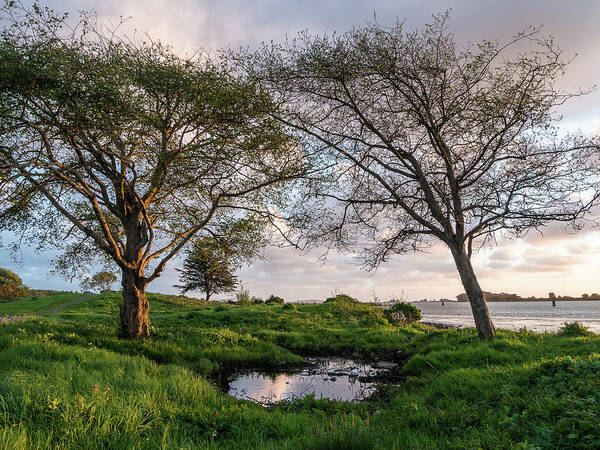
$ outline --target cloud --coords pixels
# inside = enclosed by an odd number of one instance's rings
[[[567,273],[571,271],[573,266],[577,265],[582,261],[581,257],[573,255],[565,254],[555,251],[544,249],[532,249],[524,254],[524,261],[515,268],[520,271],[537,273],[544,272],[560,272]]]
[[[407,29],[420,26],[431,19],[431,15],[452,8],[451,28],[461,43],[497,38],[504,41],[528,25],[544,25],[543,32],[554,36],[567,56],[578,54],[559,83],[562,88],[571,90],[595,85],[600,68],[600,53],[597,48],[600,36],[597,20],[600,15],[600,1],[584,0],[573,3],[555,0],[484,2],[477,0],[431,1],[427,2],[376,0],[371,2],[339,0],[325,2],[313,0],[300,1],[259,0],[254,2],[225,0],[219,2],[204,0],[149,0],[142,2],[131,0],[53,0],[46,3],[55,9],[72,11],[96,9],[101,20],[118,21],[119,16],[133,16],[126,29],[138,29],[171,44],[182,54],[203,47],[214,51],[224,47],[255,46],[262,41],[281,41],[286,34],[292,37],[304,29],[318,33],[348,30],[371,19],[375,13],[378,21],[389,26],[395,17],[406,18]],[[404,290],[410,299],[454,296],[463,290],[450,254],[443,245],[436,245],[428,253],[405,255],[383,265],[374,273],[363,271],[349,256],[332,254],[330,261],[320,264],[317,253],[302,255],[291,249],[269,248],[269,260],[256,262],[240,271],[240,277],[253,294],[264,296],[275,293],[290,299],[325,298],[335,287],[365,299],[370,298],[372,289],[381,297],[396,295]],[[485,249],[474,257],[473,263],[483,289],[531,295],[544,294],[550,290],[566,294],[597,291],[600,231],[589,227],[575,235],[565,233],[563,224],[551,224],[540,234],[532,231],[522,240],[502,240],[497,249]],[[45,287],[71,289],[77,286],[48,275],[52,254],[38,255],[29,247],[23,254],[23,266],[14,264],[0,251],[0,266],[8,267],[22,274],[25,282],[36,288]],[[568,102],[560,111],[566,116],[561,124],[571,130],[580,128],[591,134],[600,127],[600,92]],[[178,260],[168,265],[161,278],[149,286],[149,290],[175,293],[178,274],[174,269],[182,263]]]

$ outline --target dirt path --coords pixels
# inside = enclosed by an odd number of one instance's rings
[[[40,315],[45,315],[52,314],[73,305],[87,300],[95,296],[95,294],[89,294],[77,298],[45,312],[36,313]],[[30,315],[27,314],[23,315],[0,315],[0,322],[10,322],[25,319]],[[37,314],[30,314],[35,315]]]

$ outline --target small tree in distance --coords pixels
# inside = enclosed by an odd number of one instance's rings
[[[182,269],[176,269],[180,274],[180,285],[174,286],[179,288],[183,294],[192,291],[200,291],[205,293],[208,302],[213,294],[229,292],[234,291],[238,283],[238,279],[234,274],[237,262],[232,261],[232,255],[227,253],[220,240],[212,237],[207,237],[197,241],[195,246],[190,249],[186,252],[186,256]]]
[[[114,273],[107,271],[102,271],[97,273],[90,277],[85,278],[82,282],[81,286],[85,291],[89,291],[110,292],[112,285],[117,281],[117,277]]]
[[[176,269],[180,274],[180,285],[174,286],[181,289],[181,292],[198,291],[205,292],[207,302],[213,294],[233,291],[238,284],[238,279],[234,274],[241,266],[261,257],[260,250],[266,245],[267,240],[258,220],[252,216],[247,218],[232,220],[211,235],[199,238],[194,241],[192,247],[186,251],[183,269]],[[249,292],[241,288],[241,292],[245,292],[249,301]]]
[[[542,38],[534,28],[517,33],[510,42],[485,41],[459,49],[447,24],[448,14],[434,17],[434,22],[420,30],[407,32],[399,19],[389,28],[375,22],[343,34],[319,36],[303,33],[296,39],[264,46],[260,51],[239,57],[250,73],[269,87],[272,96],[281,102],[276,117],[294,132],[297,140],[316,151],[315,167],[321,167],[320,176],[307,177],[305,194],[289,214],[299,234],[311,246],[324,246],[361,254],[367,267],[376,268],[394,255],[420,251],[440,241],[450,250],[470,304],[479,336],[486,339],[496,332],[470,258],[475,250],[505,235],[520,236],[554,221],[571,223],[589,210],[593,203],[598,171],[593,171],[587,153],[598,147],[598,143],[579,134],[561,138],[555,126],[558,117],[554,108],[584,92],[564,93],[555,86],[568,63],[550,38]]]

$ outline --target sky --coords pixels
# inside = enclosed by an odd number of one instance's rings
[[[175,0],[84,0],[55,0],[41,3],[59,11],[95,10],[102,22],[118,23],[119,17],[131,17],[126,26],[171,44],[181,54],[201,48],[212,52],[224,47],[253,47],[261,42],[278,41],[306,29],[313,33],[342,32],[376,18],[382,25],[391,24],[395,18],[405,19],[407,28],[419,27],[428,22],[433,14],[451,10],[451,26],[458,43],[475,42],[484,39],[506,40],[529,25],[542,26],[542,33],[553,36],[566,55],[575,57],[559,85],[565,89],[589,88],[600,82],[600,2],[594,0],[569,2],[552,0],[504,1],[467,0],[445,1],[430,0],[328,1],[225,0],[219,1]],[[318,299],[342,291],[361,299],[403,297],[410,300],[426,298],[453,298],[463,290],[449,251],[439,244],[425,253],[400,256],[382,266],[375,272],[366,272],[356,262],[355,255],[330,254],[327,262],[319,261],[320,252],[301,254],[290,248],[270,248],[265,251],[267,258],[242,269],[238,274],[250,294],[265,297],[274,293],[289,300]],[[516,293],[523,296],[546,296],[549,291],[564,295],[600,292],[600,230],[588,224],[577,234],[567,233],[560,224],[551,224],[541,233],[531,232],[522,240],[499,240],[496,247],[483,249],[472,260],[482,288],[487,291]],[[7,252],[0,250],[0,266],[9,268],[19,274],[31,288],[76,290],[79,286],[50,274],[52,253],[37,254],[33,248],[24,247],[19,263],[9,260]],[[585,97],[575,99],[561,109],[563,130],[579,130],[594,135],[600,133],[600,92],[595,92]],[[175,293],[177,260],[147,290],[154,292]]]

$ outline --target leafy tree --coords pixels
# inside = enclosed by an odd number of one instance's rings
[[[175,286],[181,289],[183,293],[197,290],[205,292],[207,302],[213,294],[233,291],[239,282],[234,272],[244,264],[260,257],[259,251],[265,246],[267,242],[257,220],[250,218],[237,220],[229,223],[226,229],[222,230],[220,235],[216,234],[196,240],[193,247],[187,251],[183,269],[179,269],[181,285]]]
[[[281,305],[285,303],[284,299],[278,296],[271,294],[265,303],[271,305]]]
[[[303,151],[289,139],[270,115],[274,103],[257,84],[237,75],[226,60],[215,61],[202,55],[180,58],[168,47],[155,40],[141,41],[98,26],[95,18],[84,14],[76,27],[66,26],[66,18],[36,5],[30,10],[9,1],[0,14],[6,25],[0,43],[0,228],[39,242],[42,247],[55,245],[64,251],[56,262],[59,270],[72,275],[98,255],[117,264],[122,273],[123,302],[120,311],[122,335],[132,337],[149,337],[149,305],[145,294],[147,285],[160,276],[166,264],[196,237],[217,234],[250,211],[257,220],[268,221],[275,202],[283,202],[282,183],[296,177],[303,165]]]
[[[84,279],[81,285],[84,290],[107,292],[111,291],[111,286],[117,281],[117,277],[114,273],[107,271],[101,271],[88,278]]]
[[[207,237],[197,241],[196,246],[187,251],[185,260],[183,265],[183,269],[177,269],[180,273],[180,281],[181,285],[175,286],[180,288],[182,293],[190,291],[200,291],[206,293],[206,299],[208,302],[213,294],[233,291],[236,287],[238,283],[238,278],[233,274],[236,268],[229,255],[224,250],[218,239],[211,237]]]
[[[520,235],[554,221],[571,223],[591,208],[597,175],[590,176],[591,163],[586,154],[599,144],[580,135],[561,137],[556,128],[556,107],[576,95],[560,91],[555,85],[568,63],[551,39],[542,38],[534,28],[517,33],[510,42],[485,41],[459,49],[448,26],[446,13],[420,30],[406,32],[400,20],[388,28],[375,22],[343,34],[316,36],[306,33],[284,43],[267,45],[257,52],[244,54],[239,58],[251,74],[262,81],[282,105],[275,115],[308,148],[316,149],[314,163],[322,169],[319,176],[307,177],[305,195],[289,214],[310,246],[324,245],[361,253],[368,268],[375,268],[394,255],[423,250],[439,241],[449,248],[472,309],[479,336],[484,339],[496,333],[471,261],[473,251],[503,235]]]
[[[0,268],[0,299],[14,299],[24,297],[29,294],[29,288],[24,285],[20,277],[13,272],[5,268]]]

